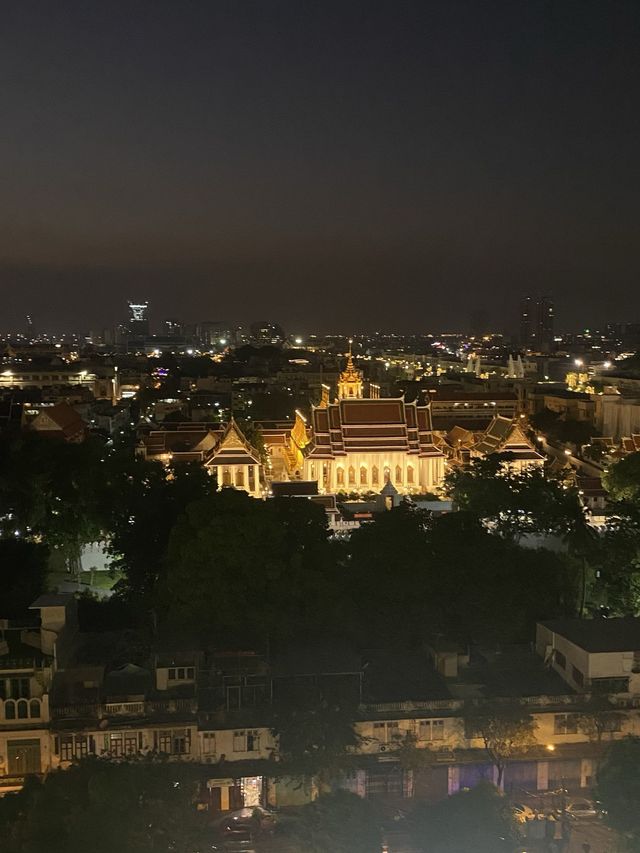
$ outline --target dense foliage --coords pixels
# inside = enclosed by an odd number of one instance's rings
[[[109,762],[99,759],[87,759],[65,770],[52,772],[42,782],[32,779],[17,796],[0,799],[0,834],[2,838],[2,850],[8,853],[106,853],[152,853],[194,853],[205,836],[201,815],[194,807],[197,773],[187,765],[145,762]]]
[[[628,737],[623,740],[612,743],[608,750],[605,760],[598,770],[597,779],[598,796],[606,810],[606,820],[611,827],[621,833],[626,841],[628,851],[640,851],[640,738]]]
[[[315,801],[305,806],[296,814],[283,823],[282,834],[301,853],[368,853],[380,850],[381,844],[380,814],[375,804],[346,791],[339,790],[333,793],[322,795]]]
[[[493,785],[483,783],[470,790],[462,791],[443,801],[431,804],[420,804],[411,815],[411,829],[416,846],[426,853],[497,853],[511,853],[516,837],[512,814],[508,802]]]

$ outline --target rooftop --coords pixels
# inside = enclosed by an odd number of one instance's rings
[[[605,619],[572,619],[547,621],[539,623],[551,631],[564,637],[577,646],[588,652],[596,653],[625,652],[640,650],[640,618],[629,617]]]

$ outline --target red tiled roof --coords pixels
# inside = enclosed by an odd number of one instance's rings
[[[354,451],[398,451],[420,455],[441,455],[433,443],[431,420],[429,407],[407,402],[402,398],[346,399],[313,410],[312,418],[313,428],[313,443],[310,456],[316,458],[333,458]]]

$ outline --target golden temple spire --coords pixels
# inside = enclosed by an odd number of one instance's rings
[[[363,394],[363,385],[362,372],[356,368],[353,358],[352,349],[352,339],[349,339],[349,348],[345,370],[341,372],[338,384],[338,395],[339,399],[354,398],[362,398]]]

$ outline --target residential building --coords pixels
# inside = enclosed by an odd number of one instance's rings
[[[605,619],[578,619],[556,620],[538,623],[536,630],[536,651],[574,690],[609,694],[623,694],[640,695],[640,618],[629,617]]]

